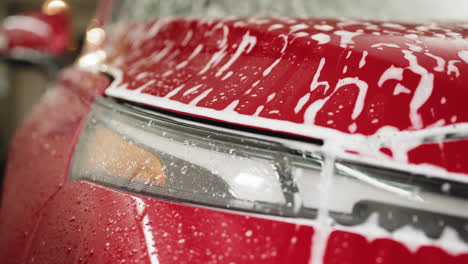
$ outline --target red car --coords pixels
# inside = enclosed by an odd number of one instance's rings
[[[375,263],[468,263],[468,66],[468,24],[458,23],[407,24],[347,19],[309,19],[287,2],[249,1],[103,1],[96,19],[88,31],[86,50],[75,65],[63,71],[53,86],[18,130],[10,150],[0,216],[0,263],[348,263],[352,264]],[[267,10],[266,16],[254,16],[258,10]]]

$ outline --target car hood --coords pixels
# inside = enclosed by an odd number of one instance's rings
[[[115,25],[108,29],[108,38],[99,52],[104,52],[106,69],[116,79],[106,91],[106,95],[177,112],[234,124],[321,139],[328,145],[347,153],[412,164],[432,164],[450,172],[468,173],[468,166],[463,161],[468,155],[468,143],[463,139],[467,128],[468,112],[465,105],[468,92],[468,25],[463,23],[441,24],[410,24],[342,19],[330,20],[275,18],[211,19],[163,19],[135,24]]]

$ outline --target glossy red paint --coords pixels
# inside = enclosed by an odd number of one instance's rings
[[[153,255],[162,263],[309,263],[314,232],[311,226],[285,222],[278,219],[266,219],[163,201],[155,198],[142,197],[86,182],[66,182],[67,169],[74,142],[95,95],[100,97],[108,81],[92,74],[70,69],[63,74],[56,86],[42,101],[18,132],[11,150],[0,219],[0,259],[2,263],[152,263]],[[384,263],[398,260],[399,263],[466,263],[466,255],[453,256],[435,247],[424,247],[415,252],[410,252],[403,244],[387,239],[368,241],[361,235],[339,231],[331,233],[323,263],[373,263],[378,259]]]
[[[296,263],[308,263],[313,232],[312,227],[231,213],[218,212],[208,209],[161,201],[157,199],[138,196],[84,182],[66,182],[70,157],[82,123],[88,112],[95,96],[101,96],[108,83],[107,78],[69,68],[59,79],[54,89],[50,91],[17,132],[10,154],[0,217],[0,263],[152,263],[147,251],[153,247],[157,250],[157,259],[162,263],[224,263],[224,260],[239,263],[284,263],[292,259]],[[156,245],[149,244],[148,232],[153,237]]]
[[[43,209],[43,216],[38,225],[28,258],[33,258],[40,263],[154,263],[155,258],[161,263],[284,263],[291,261],[295,263],[308,263],[313,231],[311,227],[241,215],[157,200],[152,198],[136,196],[85,182],[74,182],[63,188]]]
[[[379,137],[392,137],[402,131],[413,132],[464,124],[468,121],[468,113],[465,109],[465,99],[468,95],[468,46],[466,25],[448,24],[399,24],[370,21],[250,18],[246,19],[163,19],[109,30],[110,39],[104,49],[109,55],[107,65],[114,67],[113,73],[118,77],[116,83],[106,91],[108,95],[184,113],[241,125],[318,138],[341,145],[347,152],[375,158],[422,164],[435,164],[451,172],[468,173],[467,167],[461,164],[449,165],[444,158],[436,162],[417,151],[405,150],[403,154],[411,157],[405,158],[400,155],[378,155],[380,148],[396,151],[407,144],[402,142],[394,146]],[[346,135],[368,136],[378,147],[371,151],[365,150],[370,144],[347,145],[354,140]],[[448,157],[461,154],[448,152],[451,148],[440,148],[437,155]]]
[[[39,12],[34,12],[8,17],[3,23],[3,30],[6,46],[2,52],[8,55],[20,55],[25,52],[27,53],[32,51],[38,53],[43,53],[53,55],[60,55],[67,49],[70,42],[71,16],[68,12],[54,15],[49,15]]]
[[[409,151],[408,156],[410,162],[416,164],[430,164],[436,166],[444,167],[451,171],[460,171],[464,172],[468,171],[468,165],[466,159],[468,156],[468,140],[457,140],[443,143],[439,143],[423,144]]]
[[[411,251],[401,244],[387,239],[378,239],[371,241],[366,240],[363,236],[347,232],[339,231],[335,231],[330,236],[326,253],[325,252],[324,264],[353,263],[367,264],[376,263],[388,264],[397,263],[431,264],[446,263],[466,263],[468,260],[468,254],[461,254],[456,256],[450,255],[442,250],[435,247],[427,246],[421,247],[415,251]]]
[[[106,78],[77,70],[69,69],[59,78],[54,87],[50,90],[24,122],[15,135],[14,140],[10,148],[2,198],[2,205],[0,215],[0,263],[26,263],[25,253],[30,241],[34,236],[35,228],[41,215],[41,210],[48,202],[65,184],[69,163],[75,140],[79,133],[81,124],[86,116],[93,101],[93,96],[102,95],[109,82]]]
[[[64,72],[57,82],[55,88],[48,93],[18,131],[11,149],[0,217],[0,263],[262,263],[310,263],[311,251],[315,239],[313,226],[287,222],[280,218],[268,219],[163,201],[153,197],[144,197],[82,181],[66,182],[68,167],[74,144],[95,96],[102,96],[109,82],[101,76],[71,68]],[[395,82],[395,87],[375,87],[380,77],[374,72],[386,70],[391,64],[404,68],[409,66],[400,53],[386,46],[381,50],[369,52],[366,64],[360,68],[359,63],[364,55],[358,44],[374,36],[371,32],[353,38],[354,46],[348,42],[345,48],[339,46],[336,36],[329,38],[334,45],[322,46],[314,42],[327,39],[322,35],[316,40],[299,33],[318,34],[328,28],[318,22],[320,31],[308,33],[304,29],[290,33],[292,25],[274,30],[284,30],[291,51],[279,56],[285,42],[281,34],[268,32],[265,24],[249,24],[249,34],[257,34],[257,42],[247,56],[241,56],[219,75],[229,56],[225,57],[200,77],[199,73],[223,43],[212,40],[223,37],[223,26],[215,30],[216,23],[202,24],[211,35],[194,34],[184,47],[184,40],[190,27],[199,28],[198,22],[177,21],[160,30],[158,37],[142,38],[151,25],[143,26],[123,39],[123,47],[108,47],[110,66],[123,68],[123,80],[117,85],[126,86],[112,89],[135,90],[143,86],[142,93],[162,97],[184,84],[169,100],[188,104],[210,89],[210,93],[196,101],[195,108],[207,108],[218,111],[233,111],[240,115],[251,116],[260,109],[258,116],[270,120],[281,120],[299,124],[305,122],[305,110],[320,99],[329,97],[313,123],[318,127],[325,127],[345,133],[375,134],[380,127],[372,123],[373,118],[380,118],[382,125],[390,125],[402,130],[426,129],[435,121],[450,118],[446,113],[459,115],[454,123],[466,121],[460,97],[465,95],[463,73],[468,68],[458,61],[460,77],[438,72],[433,73],[453,86],[453,93],[439,88],[432,93],[431,98],[446,96],[447,105],[454,103],[447,109],[423,105],[417,113],[422,117],[422,127],[418,127],[409,116],[408,109],[412,96],[400,98],[392,95],[398,83],[391,79],[385,85]],[[362,235],[341,231],[332,231],[326,246],[324,263],[468,263],[468,254],[452,255],[439,248],[426,246],[411,252],[403,243],[383,238],[369,241]],[[463,145],[454,144],[421,146],[408,155],[412,163],[432,162],[449,170],[465,172],[466,167],[458,165],[466,155],[462,152],[456,159],[432,158],[446,154],[455,155]],[[369,78],[370,85],[362,111],[355,119],[351,113],[356,109],[357,84],[337,88],[340,79],[349,78],[341,74],[344,65],[348,66],[347,73],[360,73],[359,78]],[[225,52],[232,58],[247,33],[245,25],[235,26],[236,21],[226,22],[230,32]],[[329,82],[330,87],[326,92],[324,83],[310,90],[310,85],[320,65],[322,53],[327,54],[326,63],[334,66],[329,69],[323,68],[318,82]],[[404,69],[402,84],[413,92],[421,78],[410,70]],[[429,48],[439,42],[430,35],[437,31],[418,31],[425,42],[418,44]],[[197,59],[181,65],[200,43],[204,46]],[[305,94],[310,94],[308,101],[295,114],[296,102]],[[402,34],[390,34],[385,39],[404,45]],[[363,29],[358,25],[342,25],[340,29],[352,31]],[[394,156],[393,151],[385,147],[378,150],[389,157]],[[432,48],[445,54],[452,52],[449,48]],[[282,56],[281,60],[263,77],[265,71]],[[350,132],[348,126],[356,121],[356,131]],[[416,25],[405,25],[406,30],[415,30]],[[133,44],[129,43],[132,34],[138,37]],[[260,81],[248,94],[248,87]],[[175,50],[161,53],[168,46]],[[168,70],[173,70],[172,75],[163,76]],[[306,49],[307,45],[312,45],[318,49]],[[333,24],[338,28],[338,21],[328,21]],[[452,54],[447,59],[455,60],[456,56]],[[348,58],[348,49],[353,49]],[[188,90],[201,84],[197,89]]]

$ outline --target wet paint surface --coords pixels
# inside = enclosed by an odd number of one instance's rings
[[[83,120],[87,115],[94,96],[100,96],[108,83],[107,79],[73,69],[68,69],[21,128],[11,149],[0,218],[0,263],[191,263],[195,262],[208,263],[282,263],[293,259],[296,263],[307,263],[309,259],[313,227],[263,219],[238,214],[217,212],[213,210],[160,201],[156,198],[140,197],[85,182],[66,183],[70,157]]]
[[[0,218],[0,263],[26,263],[25,252],[29,246],[29,242],[34,236],[34,229],[41,214],[41,209],[65,183],[69,162],[76,138],[80,129],[80,125],[88,112],[93,100],[93,96],[102,94],[104,89],[109,84],[107,79],[84,72],[73,70],[67,70],[59,79],[17,131],[9,152],[9,157],[2,196],[2,204]]]
[[[105,49],[108,55],[107,64],[112,67],[116,82],[106,91],[108,95],[175,111],[231,123],[323,139],[327,141],[344,138],[340,143],[343,149],[379,159],[390,159],[406,163],[425,163],[439,166],[453,172],[468,173],[463,165],[452,166],[443,161],[436,162],[410,151],[421,143],[421,139],[413,140],[411,148],[402,150],[403,141],[396,144],[382,140],[404,131],[429,131],[436,128],[462,131],[457,126],[466,124],[468,116],[463,106],[468,95],[467,82],[468,62],[466,58],[468,43],[465,39],[468,30],[465,26],[432,24],[418,25],[346,20],[311,20],[253,18],[225,20],[206,19],[198,20],[161,20],[131,26],[131,32],[124,26],[116,27]],[[382,147],[401,154],[389,155],[379,151]],[[448,156],[456,155],[443,148],[438,153]],[[363,146],[367,136],[373,143]],[[349,144],[357,139],[361,142]]]
[[[451,255],[438,248],[430,246],[421,247],[413,251],[399,243],[386,239],[378,239],[370,241],[363,236],[351,233],[340,231],[335,231],[330,236],[324,260],[324,264],[341,263],[464,263],[468,261],[468,254]]]
[[[34,258],[40,263],[221,263],[285,263],[291,261],[295,263],[308,263],[313,232],[312,227],[263,219],[162,201],[146,197],[138,197],[86,182],[74,182],[64,188],[47,206],[37,229],[36,239],[32,243],[33,250],[29,253],[29,258]]]
[[[39,53],[44,52],[45,54],[57,56],[66,51],[70,41],[70,31],[71,19],[69,13],[53,15],[48,15],[41,13],[27,13],[22,15],[10,16],[4,21],[3,28],[3,32],[5,40],[5,48],[0,42],[0,51],[11,56],[24,56],[31,52]]]
[[[224,25],[215,29],[217,23],[208,23],[206,32],[211,32],[222,41],[206,41],[200,32],[189,34],[187,21],[166,24],[174,27],[165,31],[163,26],[155,36],[148,35],[151,24],[141,28],[140,34],[149,36],[140,43],[134,41],[132,45],[142,45],[137,54],[109,58],[112,67],[122,67],[122,79],[107,93],[136,101],[146,98],[140,102],[177,111],[196,109],[192,114],[217,119],[210,114],[220,112],[219,119],[226,122],[236,122],[233,117],[245,116],[254,117],[242,124],[260,127],[268,120],[296,124],[312,135],[317,128],[318,133],[338,131],[342,135],[378,135],[382,126],[390,126],[399,130],[415,130],[428,129],[436,123],[440,126],[466,121],[466,111],[462,111],[466,65],[463,59],[466,53],[454,52],[466,44],[450,32],[418,29],[415,34],[392,24],[387,25],[389,31],[404,31],[388,44],[368,47],[382,42],[367,44],[366,49],[356,50],[360,44],[376,34],[352,34],[341,31],[364,30],[362,25],[344,25],[338,30],[337,21],[311,26],[304,22],[265,24],[229,25],[227,43],[223,45]],[[58,88],[50,92],[19,131],[12,147],[0,218],[0,263],[235,263],[310,263],[315,222],[297,223],[193,207],[130,194],[85,182],[66,182],[70,157],[81,122],[86,117],[94,96],[101,96],[108,82],[91,74],[70,69],[57,81]],[[467,263],[466,254],[450,252],[450,248],[422,246],[415,249],[389,236],[370,239],[358,231],[331,231],[325,241],[323,263]],[[467,172],[462,162],[466,156],[463,151],[464,142],[453,142],[443,144],[429,144],[412,147],[406,158],[412,163],[432,163],[452,171]],[[443,71],[436,71],[441,61],[418,52],[418,44],[446,61]],[[376,148],[388,157],[401,157],[394,145]],[[421,80],[430,80],[432,75],[435,79],[433,88],[427,99],[427,89],[419,89]],[[439,34],[449,35],[458,45],[446,47]],[[205,73],[199,74],[222,48],[226,54],[212,62]],[[314,119],[309,119],[314,108],[321,102]],[[406,39],[415,43],[403,52]],[[426,42],[417,43],[412,34],[428,35],[417,37]],[[307,45],[324,45],[319,49],[306,49]],[[283,124],[277,127],[280,132],[295,133],[290,130],[282,130]],[[439,88],[442,84],[454,88],[450,90]],[[373,124],[371,118],[379,118],[378,124]],[[154,98],[168,97],[161,102]],[[328,56],[323,60],[325,49]],[[280,37],[282,31],[287,37]]]

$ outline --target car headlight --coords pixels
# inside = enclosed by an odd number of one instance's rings
[[[391,232],[407,225],[423,230],[429,237],[437,238],[446,227],[457,230],[461,238],[467,240],[468,208],[468,187],[461,183],[337,159],[329,161],[332,165],[329,173],[321,173],[325,157],[318,146],[306,143],[283,140],[201,124],[127,104],[119,103],[109,99],[97,99],[88,118],[76,147],[69,175],[69,181],[82,179],[141,194],[188,203],[266,214],[314,219],[323,210],[339,225],[356,225],[364,223],[373,213],[378,215],[378,224]]]

